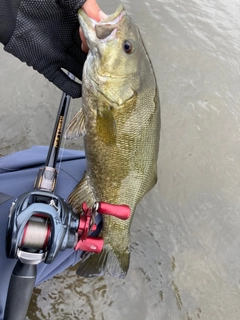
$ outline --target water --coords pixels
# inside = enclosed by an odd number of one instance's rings
[[[160,90],[162,117],[162,123],[159,165],[159,183],[143,200],[137,208],[131,232],[132,257],[129,273],[123,281],[108,277],[93,279],[80,279],[75,276],[75,272],[72,268],[35,289],[28,319],[155,320],[214,320],[239,319],[240,305],[240,211],[240,165],[240,105],[239,80],[240,60],[239,21],[240,5],[237,0],[194,0],[156,0],[149,2],[133,0],[122,2],[139,26],[152,60]],[[2,155],[37,144],[48,144],[61,95],[60,91],[42,77],[1,50],[1,75],[0,79],[1,101],[1,113],[0,154]],[[119,2],[101,0],[100,4],[107,13],[113,12]],[[72,103],[73,111],[78,108],[79,100]],[[76,148],[79,142],[75,142],[68,147]]]

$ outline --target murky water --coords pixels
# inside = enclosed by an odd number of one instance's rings
[[[110,277],[91,279],[80,279],[75,276],[75,271],[71,269],[39,286],[35,291],[28,319],[155,320],[214,320],[239,319],[240,307],[240,131],[240,80],[239,76],[240,64],[240,24],[239,19],[240,5],[238,0],[162,0],[146,1],[122,1],[139,26],[151,57],[158,81],[161,99],[162,119],[161,141],[159,161],[159,181],[156,187],[146,196],[137,209],[131,232],[132,248],[131,267],[125,280],[117,280]],[[1,93],[0,148],[1,155],[37,144],[48,144],[60,98],[61,92],[42,77],[9,55],[1,51],[0,89]],[[100,4],[107,13],[113,12],[119,2],[101,0]],[[78,109],[79,100],[72,103],[73,109]],[[69,146],[76,148],[78,141]]]

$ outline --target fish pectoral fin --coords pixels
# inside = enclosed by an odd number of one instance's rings
[[[82,202],[86,202],[89,208],[90,207],[96,202],[96,200],[93,193],[92,188],[90,184],[89,178],[86,172],[85,172],[83,177],[81,180],[73,190],[69,196],[67,201],[72,207],[75,213],[80,213],[82,209]]]
[[[81,107],[77,114],[74,117],[67,129],[65,133],[65,136],[67,140],[75,139],[76,138],[80,137],[84,137],[86,133],[84,118],[83,108]]]
[[[130,254],[128,249],[124,252],[119,252],[113,251],[109,246],[104,246],[103,250],[99,254],[93,253],[86,253],[80,262],[78,266],[77,272],[76,272],[78,276],[83,277],[91,277],[102,276],[106,274],[113,276],[113,277],[122,279],[126,277],[129,266],[130,258]]]

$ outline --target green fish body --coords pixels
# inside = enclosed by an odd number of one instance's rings
[[[155,184],[157,180],[157,165],[160,131],[160,107],[157,84],[151,63],[137,27],[121,5],[115,13],[100,23],[94,22],[87,17],[83,10],[79,10],[79,18],[90,49],[84,66],[82,83],[83,91],[82,100],[83,104],[67,131],[67,139],[83,135],[87,162],[87,170],[83,178],[70,195],[69,202],[76,212],[81,212],[81,202],[85,201],[90,206],[96,201],[102,201],[113,204],[127,204],[131,209],[131,215],[129,219],[124,221],[111,216],[103,216],[103,227],[101,235],[104,239],[104,247],[101,253],[88,253],[80,262],[77,274],[85,277],[109,274],[118,278],[125,278],[128,269],[130,257],[130,228],[136,206],[142,198]]]

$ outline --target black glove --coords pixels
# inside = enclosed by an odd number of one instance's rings
[[[81,96],[81,85],[75,81],[71,80],[61,68],[65,69],[73,74],[81,80],[83,64],[86,58],[86,54],[81,49],[81,42],[78,31],[79,25],[77,14],[77,10],[83,5],[86,0],[0,0],[1,4],[0,17],[0,41],[5,45],[4,49],[32,67],[65,92],[74,98]]]

